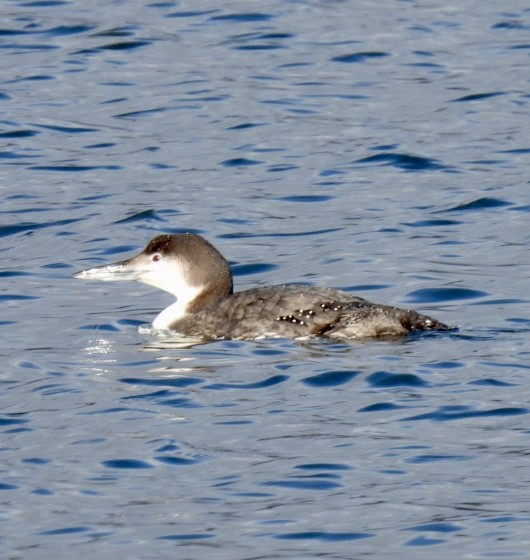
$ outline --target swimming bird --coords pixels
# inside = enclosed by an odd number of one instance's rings
[[[106,281],[135,280],[173,294],[178,300],[162,311],[153,322],[154,329],[168,329],[186,337],[192,337],[204,340],[229,339],[239,340],[274,337],[299,338],[320,336],[335,339],[350,339],[399,336],[415,331],[450,330],[448,326],[435,319],[411,310],[372,303],[362,298],[340,290],[302,285],[285,285],[254,288],[234,293],[232,275],[228,262],[218,250],[204,238],[195,234],[159,235],[152,239],[141,253],[129,259],[112,264],[94,267],[74,274],[75,278]]]

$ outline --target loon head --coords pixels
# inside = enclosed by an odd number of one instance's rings
[[[197,235],[187,233],[171,235],[159,235],[152,239],[141,253],[129,259],[111,264],[99,266],[81,271],[73,275],[74,278],[108,281],[122,281],[135,280],[173,294],[177,299],[177,303],[163,311],[153,323],[156,328],[167,328],[173,322],[188,313],[197,312],[233,293],[233,283],[229,264],[219,251],[203,238]]]

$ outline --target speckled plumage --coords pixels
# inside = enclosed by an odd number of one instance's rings
[[[209,339],[227,338],[234,339],[248,339],[262,337],[281,337],[292,338],[314,336],[324,336],[330,338],[360,338],[404,335],[415,330],[446,330],[448,326],[414,311],[370,303],[364,299],[335,289],[296,285],[286,285],[252,289],[232,294],[198,312],[174,322],[170,328],[186,336],[198,336]]]

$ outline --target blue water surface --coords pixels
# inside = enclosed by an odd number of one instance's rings
[[[530,417],[529,186],[530,10],[525,2],[314,1],[249,2],[10,0],[2,5],[0,108],[0,268],[1,524],[1,558],[154,559],[298,559],[528,558]],[[196,232],[211,240],[230,260],[238,289],[269,283],[296,282],[339,287],[375,301],[419,309],[459,328],[454,332],[417,335],[403,339],[340,344],[323,341],[219,342],[190,347],[143,329],[172,298],[145,286],[79,282],[70,278],[76,270],[126,257],[141,249],[155,233]]]

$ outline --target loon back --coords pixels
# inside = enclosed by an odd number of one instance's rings
[[[239,292],[198,313],[181,318],[172,323],[169,328],[184,335],[209,339],[245,339],[274,337],[293,338],[316,336],[338,339],[399,336],[419,330],[449,330],[445,324],[412,310],[406,310],[389,306],[374,304],[364,299],[338,290],[299,285],[289,285],[258,288]]]

